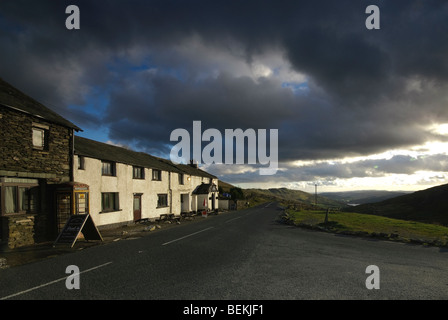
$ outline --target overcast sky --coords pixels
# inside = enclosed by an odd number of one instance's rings
[[[224,134],[224,129],[278,129],[278,151],[279,169],[275,175],[260,177],[257,165],[204,165],[205,169],[227,182],[244,187],[287,187],[312,192],[316,183],[325,191],[362,189],[418,190],[448,182],[448,2],[436,0],[373,0],[215,1],[129,1],[119,0],[85,1],[1,0],[0,5],[0,77],[59,113],[83,129],[79,135],[100,141],[117,144],[167,158],[171,149],[170,134],[174,129],[183,128],[191,132],[193,121],[201,121],[202,129],[215,128]],[[365,25],[367,6],[374,4],[380,9],[380,30],[368,30]],[[65,7],[76,4],[80,11],[80,30],[67,30]]]

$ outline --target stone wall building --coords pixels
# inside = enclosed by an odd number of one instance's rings
[[[47,239],[52,237],[56,231],[54,227],[53,186],[71,180],[71,174],[74,131],[81,130],[70,122],[1,79],[0,80],[0,245],[11,248],[32,244],[36,241]]]

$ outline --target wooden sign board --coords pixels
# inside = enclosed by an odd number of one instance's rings
[[[54,247],[57,244],[69,244],[72,248],[78,238],[78,237],[81,232],[86,240],[103,240],[102,237],[89,214],[84,214],[80,215],[71,215],[68,219],[63,229],[55,241],[53,245]]]

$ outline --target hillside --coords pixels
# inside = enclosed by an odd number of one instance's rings
[[[344,207],[346,203],[338,200],[325,197],[321,195],[317,195],[317,208],[315,205],[316,200],[315,195],[303,191],[284,188],[272,188],[268,189],[242,189],[245,198],[251,206],[261,203],[275,201],[280,202],[285,205],[289,205],[304,209],[318,209],[331,207],[333,208],[338,207]],[[229,193],[232,188],[236,187],[219,179],[219,188],[225,193]]]
[[[320,193],[323,196],[335,200],[346,203],[348,205],[354,205],[370,203],[378,202],[392,198],[404,195],[410,193],[408,192],[382,191],[377,190],[364,190],[360,191],[333,192]]]
[[[345,210],[353,212],[379,215],[393,218],[439,224],[448,225],[448,184],[439,186],[382,201],[377,203],[370,203],[348,208]]]
[[[231,192],[230,191],[230,189],[234,188],[235,186],[232,185],[221,180],[219,180],[218,183],[219,188],[222,189],[222,192],[227,193]]]
[[[315,207],[315,195],[298,190],[293,190],[285,188],[272,188],[270,189],[244,189],[243,191],[248,201],[252,199],[260,201],[260,199],[264,199],[266,201],[278,201],[283,203],[302,207],[303,208],[307,208]],[[324,197],[317,195],[317,207],[323,208],[332,207],[340,207],[344,206],[344,203]]]

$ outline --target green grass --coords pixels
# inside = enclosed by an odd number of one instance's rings
[[[324,224],[326,211],[299,211],[287,210],[288,218],[297,226],[318,227],[333,232],[339,233],[379,235],[386,238],[405,241],[418,241],[421,243],[429,243],[441,245],[446,245],[448,241],[448,228],[438,225],[396,219],[373,215],[353,213],[351,212],[342,212],[330,213],[328,216],[328,224]]]

